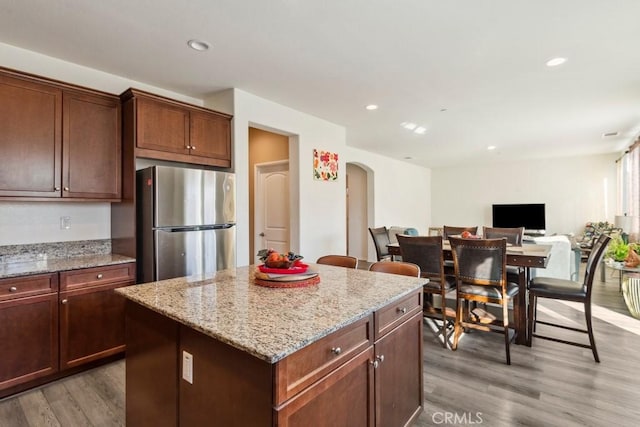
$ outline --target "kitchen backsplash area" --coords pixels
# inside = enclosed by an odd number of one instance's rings
[[[43,261],[49,259],[64,259],[79,256],[106,255],[111,253],[111,239],[100,239],[98,240],[89,240],[45,243],[10,245],[0,246],[0,263],[7,263],[28,262]]]
[[[29,244],[47,242],[55,242],[89,240],[95,240],[111,238],[111,204],[100,202],[27,202],[0,201],[0,246]]]

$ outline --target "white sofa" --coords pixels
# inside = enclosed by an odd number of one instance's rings
[[[572,268],[575,264],[573,258],[576,254],[572,250],[570,241],[567,236],[561,235],[538,237],[533,239],[533,243],[551,245],[552,247],[548,264],[546,268],[531,268],[531,278],[538,276],[550,277],[568,280],[572,278]]]

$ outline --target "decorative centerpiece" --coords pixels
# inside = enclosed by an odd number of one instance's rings
[[[261,286],[283,288],[304,287],[314,285],[319,283],[320,279],[317,272],[308,271],[309,266],[301,261],[303,257],[290,251],[286,254],[279,253],[273,249],[262,249],[257,254],[259,258],[263,263],[256,268],[254,283]]]

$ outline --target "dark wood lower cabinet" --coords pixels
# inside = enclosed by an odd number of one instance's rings
[[[13,299],[0,302],[0,353],[1,357],[0,370],[0,390],[5,389],[56,373],[58,369],[58,297],[57,292],[43,295]]]
[[[276,426],[291,427],[297,426],[304,427],[312,425],[317,426],[348,426],[353,427],[374,425],[374,368],[371,362],[373,358],[373,346],[369,348],[290,400],[276,412]]]
[[[0,279],[0,398],[79,371],[86,365],[91,366],[123,353],[125,348],[125,298],[113,291],[119,287],[135,283],[135,263],[121,264],[46,274]]]
[[[379,362],[375,375],[376,405],[376,425],[381,427],[388,426],[402,426],[409,420],[418,416],[422,409],[423,395],[422,360],[422,313],[418,313],[392,332],[384,336],[375,343],[375,352]]]
[[[117,284],[81,289],[72,291],[60,292],[60,369],[66,369],[86,363],[124,351],[125,346],[124,315],[125,298],[115,293],[114,289],[124,285]]]

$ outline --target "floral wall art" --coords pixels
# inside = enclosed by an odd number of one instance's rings
[[[338,175],[338,154],[314,149],[313,152],[313,172],[315,180],[332,181],[337,181]]]

